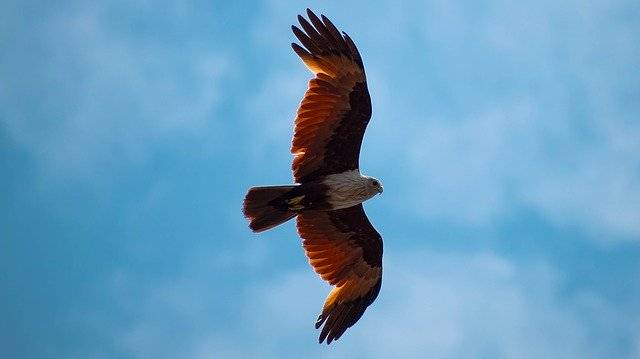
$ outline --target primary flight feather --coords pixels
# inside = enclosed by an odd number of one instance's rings
[[[303,46],[292,42],[292,48],[316,77],[311,79],[296,115],[291,151],[294,156],[292,167],[295,185],[252,187],[244,198],[243,211],[249,222],[249,227],[255,232],[262,232],[297,217],[297,229],[310,264],[320,276],[334,287],[326,299],[316,324],[316,328],[322,327],[319,342],[331,343],[358,321],[366,309],[377,297],[381,287],[383,246],[381,237],[367,218],[361,203],[383,191],[380,181],[372,177],[361,175],[359,168],[359,154],[364,133],[371,116],[371,103],[362,59],[354,43],[346,33],[341,32],[324,16],[318,17],[307,8],[308,20],[298,15],[298,20],[302,29],[292,25],[293,32]]]

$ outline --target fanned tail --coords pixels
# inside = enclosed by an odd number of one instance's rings
[[[245,197],[243,207],[243,211],[246,218],[250,220],[249,227],[255,232],[262,232],[277,226],[287,221],[296,216],[295,210],[291,210],[287,200],[291,191],[298,187],[297,185],[283,185],[279,186],[251,187]]]

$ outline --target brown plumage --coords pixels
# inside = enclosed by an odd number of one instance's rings
[[[361,204],[348,208],[327,212],[303,212],[298,215],[297,224],[298,231],[303,240],[303,246],[313,268],[321,277],[335,287],[328,296],[316,324],[316,329],[325,323],[320,336],[320,342],[326,339],[328,344],[337,339],[362,316],[365,310],[377,297],[381,285],[383,245],[381,237],[368,220]]]
[[[296,117],[294,135],[291,151],[295,156],[292,167],[296,182],[304,182],[313,180],[325,175],[342,172],[359,168],[359,153],[364,132],[371,116],[371,104],[361,57],[354,43],[345,33],[343,37],[331,22],[323,15],[321,21],[312,11],[306,10],[313,26],[301,16],[297,17],[306,34],[295,26],[291,26],[295,35],[307,50],[292,42],[293,49],[316,76],[309,81],[309,87],[304,96]]]
[[[294,133],[291,150],[294,156],[292,167],[295,185],[252,187],[245,198],[243,209],[253,231],[260,232],[269,229],[297,216],[297,228],[310,264],[321,277],[334,287],[326,299],[315,328],[321,328],[319,341],[329,343],[340,338],[348,328],[355,324],[378,295],[381,288],[383,247],[381,237],[368,220],[361,203],[383,190],[379,180],[359,174],[359,154],[364,133],[371,116],[371,106],[362,59],[355,45],[346,33],[341,33],[324,15],[319,18],[307,8],[308,21],[300,15],[298,20],[302,29],[292,25],[293,32],[303,46],[293,43],[291,47],[315,76],[310,82],[296,115]]]

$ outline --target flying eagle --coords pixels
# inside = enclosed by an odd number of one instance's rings
[[[364,133],[371,116],[371,103],[362,59],[354,43],[346,33],[342,33],[323,15],[319,18],[307,8],[308,21],[299,15],[298,20],[303,30],[292,25],[293,32],[303,46],[292,42],[291,47],[314,74],[297,112],[291,151],[294,156],[292,167],[295,185],[252,187],[245,196],[243,207],[244,215],[250,222],[249,226],[255,233],[268,230],[297,216],[297,229],[310,264],[320,276],[334,287],[328,296],[315,325],[316,329],[323,325],[318,342],[336,340],[361,317],[366,309],[377,297],[381,287],[383,246],[381,237],[369,221],[361,203],[384,191],[380,181],[372,177],[361,175],[359,168],[359,154]]]

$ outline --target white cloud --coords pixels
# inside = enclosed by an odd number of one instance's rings
[[[632,333],[633,329],[619,310],[595,294],[567,291],[562,274],[545,262],[515,262],[491,252],[462,254],[429,252],[420,249],[409,252],[391,253],[385,259],[385,277],[381,295],[361,320],[331,347],[317,344],[313,322],[329,289],[307,268],[279,270],[250,284],[240,278],[257,272],[274,260],[272,252],[248,267],[244,261],[220,261],[221,255],[196,255],[179,266],[175,276],[149,282],[126,271],[117,273],[101,293],[120,305],[115,317],[131,318],[130,322],[107,333],[112,348],[102,348],[135,358],[154,357],[238,358],[258,355],[265,358],[304,355],[308,357],[330,357],[413,358],[417,357],[450,358],[473,357],[520,358],[546,358],[551,357],[584,358],[623,354],[635,349],[620,347],[615,339]],[[221,281],[239,280],[229,288]],[[100,328],[112,327],[93,321]],[[596,346],[591,341],[595,336],[600,340]],[[614,334],[607,328],[616,328]],[[598,323],[598,318],[608,319]]]
[[[123,165],[140,163],[151,155],[156,144],[185,136],[197,138],[207,131],[209,143],[215,143],[214,112],[220,98],[220,81],[231,69],[232,64],[227,55],[185,43],[172,43],[171,32],[166,36],[148,37],[135,29],[135,21],[125,17],[145,14],[145,7],[140,5],[123,17],[114,16],[120,4],[118,1],[99,4],[69,6],[62,12],[51,11],[36,28],[20,29],[29,44],[13,42],[9,65],[3,70],[3,77],[10,79],[11,87],[2,93],[2,123],[16,143],[28,150],[45,169],[45,174],[63,178],[110,179]],[[156,25],[148,17],[145,24],[155,30],[168,26],[169,22]],[[28,66],[33,70],[17,78]]]
[[[411,210],[429,219],[479,227],[493,226],[508,217],[515,208],[529,207],[558,227],[582,228],[593,238],[604,243],[640,239],[640,182],[637,155],[640,151],[640,128],[634,120],[640,109],[625,97],[637,90],[637,84],[630,80],[640,55],[640,45],[632,40],[639,25],[617,15],[627,6],[625,2],[591,1],[559,5],[549,2],[512,5],[497,1],[478,7],[438,1],[426,4],[405,2],[393,5],[392,10],[379,5],[367,6],[364,14],[351,9],[326,11],[342,29],[347,27],[363,50],[374,104],[374,115],[365,141],[362,161],[365,170],[382,179],[395,197],[388,197],[398,211]],[[254,101],[280,113],[292,113],[300,96],[288,76],[297,71],[266,68],[269,80]],[[285,25],[296,21],[291,12],[303,11],[280,1],[271,1],[256,26],[256,38],[271,49],[282,49],[283,37],[290,36]],[[290,134],[288,117],[279,114],[278,126],[262,132],[275,143]],[[369,12],[386,14],[384,27],[374,25],[377,16],[365,16]],[[289,148],[277,147],[278,154]]]
[[[416,189],[418,196],[412,199],[414,209],[428,217],[468,225],[483,226],[505,218],[513,206],[524,205],[530,206],[559,226],[588,228],[595,238],[605,241],[632,240],[640,239],[640,181],[635,154],[640,151],[640,144],[626,140],[631,132],[640,139],[640,131],[626,125],[611,133],[595,124],[593,128],[602,138],[594,143],[580,138],[562,125],[550,123],[536,101],[525,100],[519,103],[496,106],[458,121],[452,121],[438,118],[427,121],[413,135],[407,159],[411,165],[412,175],[421,178],[421,185]],[[568,141],[559,145],[553,141]]]
[[[297,108],[307,87],[307,83],[311,76],[302,63],[291,61],[293,66],[298,66],[297,71],[292,69],[287,71],[277,70],[269,73],[249,100],[247,110],[247,118],[250,123],[246,125],[260,135],[256,137],[251,146],[253,157],[254,155],[259,163],[267,159],[279,158],[284,159],[283,163],[287,163],[292,157],[289,152],[291,135],[293,135],[293,124]]]
[[[523,162],[530,162],[536,144],[532,143],[531,134],[535,129],[532,105],[525,100],[510,107],[496,107],[458,122],[453,122],[439,119],[426,122],[418,133],[414,134],[411,143],[408,147],[408,158],[415,175],[420,175],[422,183],[414,200],[414,206],[429,217],[457,222],[461,224],[484,225],[504,216],[509,207],[509,186],[521,176],[531,172],[534,168],[527,168]]]
[[[372,347],[370,355],[382,358],[396,354],[401,358],[427,357],[440,358],[478,357],[533,358],[560,357],[591,357],[587,347],[586,336],[579,316],[558,300],[557,274],[545,264],[518,265],[492,253],[483,253],[468,255],[436,255],[419,252],[413,255],[388,260],[383,302],[361,331],[358,339],[384,344]]]
[[[592,15],[606,19],[607,7],[568,6],[569,13],[577,9],[587,30],[567,23],[568,34],[556,32],[543,4],[528,12],[526,7],[502,12],[505,4],[470,9],[483,21],[469,22],[466,12],[448,2],[436,2],[434,8],[417,5],[385,5],[389,16],[381,19],[373,3],[361,10],[329,11],[342,19],[354,18],[347,29],[363,49],[374,96],[374,120],[367,136],[366,163],[396,183],[387,183],[386,200],[399,214],[417,213],[429,218],[481,227],[502,220],[514,206],[526,204],[560,226],[579,226],[602,234],[602,240],[640,237],[638,161],[640,129],[632,120],[638,108],[621,100],[635,89],[619,82],[637,58],[637,44],[627,23],[614,26],[593,25]],[[137,272],[133,262],[96,287],[97,296],[109,304],[75,311],[72,320],[98,334],[105,347],[91,347],[90,357],[112,357],[114,353],[130,357],[359,357],[618,357],[640,348],[637,313],[627,312],[595,293],[583,292],[564,283],[564,274],[545,261],[513,260],[494,253],[432,253],[422,249],[386,254],[384,288],[379,298],[356,326],[332,347],[317,346],[313,322],[329,289],[306,266],[271,265],[287,254],[276,253],[273,242],[251,241],[236,248],[214,245],[216,252],[198,251],[166,271]],[[177,57],[163,44],[125,38],[111,22],[114,14],[101,7],[84,7],[50,17],[44,23],[47,44],[50,56],[44,69],[32,68],[44,92],[37,92],[38,108],[50,122],[31,123],[32,104],[17,105],[20,92],[0,86],[1,122],[13,139],[36,157],[52,175],[95,179],[117,175],[119,163],[138,163],[150,156],[156,144],[178,135],[197,136],[209,127],[209,118],[220,103],[221,81],[235,66],[227,55],[185,46]],[[281,1],[279,5],[269,9],[264,21],[257,38],[277,47],[299,70],[291,71],[283,64],[266,64],[264,81],[250,97],[248,111],[256,137],[254,156],[261,162],[277,152],[288,159],[290,122],[309,75],[278,34],[290,34],[287,25],[296,19]],[[496,51],[508,66],[524,75],[509,82],[501,67],[495,100],[478,105],[493,94],[477,84],[489,79],[475,75],[491,68],[470,60],[496,60],[485,55]],[[136,222],[157,205],[173,187],[159,181],[125,220]],[[190,20],[194,9],[161,7],[180,21]],[[591,44],[613,44],[602,52],[620,55],[606,61],[596,56],[602,48]],[[463,108],[428,107],[441,101]],[[234,221],[242,222],[234,204],[229,204]],[[375,40],[358,39],[357,33],[372,34]],[[585,108],[572,108],[571,101],[587,103]],[[425,64],[411,65],[414,58],[423,59]],[[587,112],[568,119],[573,110]],[[428,63],[440,53],[441,63]],[[568,65],[553,58],[571,58]],[[278,145],[278,151],[262,151]]]
[[[400,195],[395,206],[400,210],[407,207],[407,198],[413,211],[429,219],[482,227],[502,221],[517,207],[528,206],[559,227],[583,228],[591,238],[606,242],[640,239],[640,176],[636,154],[640,152],[640,127],[634,119],[640,112],[637,102],[629,101],[628,94],[637,92],[637,83],[631,82],[633,63],[640,59],[640,47],[628,37],[639,25],[616,17],[625,4],[607,2],[575,3],[570,6],[547,6],[543,4],[488,4],[480,12],[465,6],[436,1],[413,12],[421,21],[410,16],[407,20],[422,29],[423,43],[416,40],[414,47],[424,46],[423,52],[416,51],[430,67],[420,68],[420,92],[405,92],[406,83],[396,80],[398,66],[383,65],[398,60],[391,57],[374,59],[379,69],[369,69],[375,113],[365,144],[365,161],[371,163],[371,156],[388,164],[373,164],[382,179],[391,178]],[[399,171],[419,182],[411,185],[397,175]],[[379,68],[393,68],[394,73],[382,73]],[[419,71],[413,67],[405,67],[405,71]],[[398,29],[412,29],[407,25]]]

